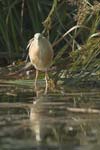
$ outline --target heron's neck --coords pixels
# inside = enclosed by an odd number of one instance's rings
[[[39,44],[39,40],[37,39],[35,40],[36,44]]]

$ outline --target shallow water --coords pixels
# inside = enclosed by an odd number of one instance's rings
[[[50,90],[47,95],[44,95],[43,88],[40,88],[38,92],[38,98],[32,87],[22,85],[2,83],[0,85],[0,150],[40,150],[67,150],[65,149],[72,150],[99,150],[100,148],[100,93],[99,89],[88,89],[90,88],[80,89],[63,87],[59,90],[55,92]]]

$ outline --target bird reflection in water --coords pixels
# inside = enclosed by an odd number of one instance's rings
[[[80,144],[79,140],[77,137],[77,129],[75,124],[75,128],[71,126],[72,122],[69,123],[67,119],[67,116],[66,111],[63,111],[61,112],[60,108],[57,104],[57,107],[52,105],[52,97],[51,97],[48,95],[43,96],[43,95],[39,97],[33,103],[33,107],[31,107],[30,114],[30,128],[32,132],[34,137],[35,137],[36,143],[43,144],[60,146],[60,145],[62,146],[68,143],[75,144]],[[55,114],[58,114],[58,110],[60,110],[59,115],[59,116]]]
[[[42,103],[46,100],[47,100],[46,97],[42,96],[44,97],[41,96],[40,98],[36,100],[33,104],[33,106],[30,111],[30,127],[32,131],[35,136],[36,142],[38,143],[46,141],[48,138],[53,142],[54,141],[54,133],[52,131],[52,126],[51,124],[53,123],[48,122],[48,119],[50,119],[46,116],[49,112],[49,110],[45,108],[44,107]],[[53,141],[52,140],[53,138]]]

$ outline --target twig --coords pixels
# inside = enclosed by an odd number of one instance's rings
[[[52,47],[54,47],[65,38],[65,36],[74,30],[78,28],[84,28],[89,29],[87,27],[83,26],[75,25],[77,26],[74,26],[66,32],[56,41],[52,44]]]

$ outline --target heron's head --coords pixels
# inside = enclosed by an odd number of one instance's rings
[[[42,34],[41,33],[37,33],[34,35],[34,39],[39,40],[41,37],[42,39]]]

